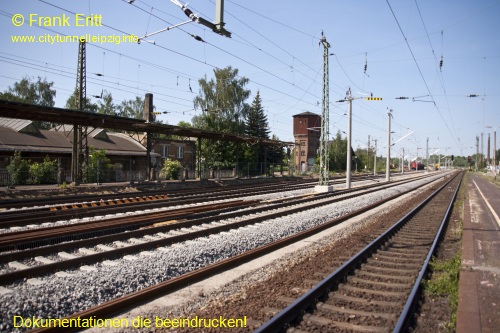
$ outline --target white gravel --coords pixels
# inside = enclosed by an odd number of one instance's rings
[[[15,331],[13,325],[13,316],[49,318],[59,318],[88,308],[115,298],[156,284],[223,259],[230,257],[317,225],[360,208],[369,204],[411,188],[418,188],[430,180],[420,180],[408,185],[404,185],[336,203],[314,209],[314,214],[309,211],[267,221],[260,224],[258,228],[246,228],[186,242],[169,247],[164,251],[155,250],[153,256],[138,256],[136,261],[117,260],[119,266],[105,266],[100,263],[93,265],[98,270],[94,272],[68,271],[73,276],[62,278],[51,275],[39,278],[44,284],[34,286],[24,282],[4,286],[13,292],[0,294],[0,331]],[[444,176],[439,174],[431,178],[435,179]],[[274,198],[280,197],[277,193]]]

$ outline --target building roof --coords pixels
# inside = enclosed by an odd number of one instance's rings
[[[28,133],[29,132],[34,133],[38,133],[39,132],[38,128],[34,125],[32,121],[28,120],[20,119],[6,118],[0,117],[0,126],[4,126],[10,128],[15,131],[18,132]]]
[[[72,141],[73,136],[68,132],[61,131],[41,130],[37,133],[26,133],[18,132],[11,128],[4,126],[0,126],[0,151],[17,151],[26,152],[47,153],[72,154]],[[120,133],[107,133],[107,136],[101,137],[97,136],[93,137],[89,134],[88,139],[88,145],[93,147],[98,150],[105,149],[108,155],[146,156],[146,148],[128,136]]]
[[[299,114],[293,115],[293,117],[300,116],[315,116],[322,117],[318,114],[307,111]]]

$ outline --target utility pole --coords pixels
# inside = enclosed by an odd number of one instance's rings
[[[488,133],[487,150],[487,166],[490,166],[491,165],[490,152],[490,133]]]
[[[428,150],[429,144],[429,139],[427,136],[426,145],[426,173],[428,172],[429,168],[429,154]]]
[[[353,99],[349,88],[347,99],[348,101],[348,125],[347,148],[347,153],[346,180],[346,189],[350,189],[351,187],[351,171],[352,165],[351,167],[352,157],[351,145],[352,133],[352,99]]]
[[[367,153],[367,170],[371,169],[370,168],[370,159],[369,155],[370,147],[370,135],[368,135]]]
[[[327,41],[325,36],[322,34],[321,42],[324,50],[323,56],[324,60],[323,67],[323,81],[322,104],[321,130],[320,139],[320,168],[319,183],[315,190],[318,192],[330,192],[334,189],[329,184],[329,156],[328,151],[329,129],[329,62],[328,64],[329,56],[328,50],[330,45]]]
[[[362,99],[360,98],[354,98],[351,93],[350,87],[346,94],[346,98],[342,100],[336,102],[343,102],[348,101],[348,124],[347,143],[346,180],[346,189],[351,189],[351,171],[352,157],[351,146],[352,124],[352,101],[355,99]],[[379,97],[366,97],[363,99],[370,100],[374,100],[379,101],[383,99]],[[376,169],[376,163],[373,168]]]
[[[72,181],[75,185],[79,185],[82,180],[82,165],[85,160],[87,166],[88,164],[88,150],[86,153],[86,143],[84,146],[83,141],[87,139],[86,135],[83,131],[82,124],[73,124],[72,156],[71,173]],[[84,111],[86,99],[86,43],[84,40],[79,42],[77,73],[76,90],[79,95],[75,96],[76,102],[76,106],[79,111]],[[87,128],[85,126],[85,132]]]
[[[496,178],[497,171],[496,154],[496,130],[495,128],[494,135],[494,145],[493,156],[493,160],[494,174]]]
[[[390,152],[391,142],[390,138],[391,132],[391,125],[392,109],[388,109],[388,138],[387,151],[386,170],[386,181],[388,182],[390,179]]]
[[[405,157],[404,152],[404,146],[402,149],[402,153],[401,168],[401,173],[404,174],[404,155]]]
[[[374,170],[373,175],[376,176],[376,167],[377,151],[377,143],[378,139],[374,139],[375,143],[374,152]]]
[[[480,161],[481,161],[479,168],[482,168],[483,166],[484,151],[483,138],[483,132],[481,132],[481,157]]]
[[[476,136],[476,153],[475,170],[477,173],[478,169],[479,165],[478,166],[479,152],[479,136]]]

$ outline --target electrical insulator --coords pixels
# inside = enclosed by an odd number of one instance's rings
[[[441,56],[440,64],[439,67],[440,65],[440,70],[442,70],[443,62],[443,56]]]

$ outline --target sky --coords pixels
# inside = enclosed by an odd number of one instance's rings
[[[76,84],[78,41],[50,42],[55,37],[89,35],[110,40],[87,43],[87,95],[96,103],[102,91],[111,92],[115,104],[152,92],[156,111],[166,112],[158,117],[165,123],[175,125],[182,121],[191,122],[192,117],[203,111],[194,109],[193,100],[199,92],[198,78],[212,78],[214,69],[230,66],[237,69],[239,76],[250,79],[246,88],[251,90],[250,103],[259,90],[271,132],[284,141],[293,141],[292,116],[304,112],[322,113],[324,47],[320,43],[322,35],[328,40],[330,137],[348,130],[347,103],[342,101],[350,89],[352,97],[352,144],[355,149],[370,146],[377,140],[379,154],[386,155],[388,110],[392,110],[391,127],[392,156],[399,156],[404,148],[406,158],[425,155],[428,141],[429,153],[466,156],[476,153],[476,136],[483,139],[483,151],[486,155],[488,133],[493,147],[493,131],[500,128],[500,39],[500,0],[410,0],[310,1],[224,0],[224,23],[232,38],[224,37],[197,23],[193,22],[144,38],[141,43],[122,41],[123,36],[144,36],[189,20],[178,6],[169,0],[2,0],[0,10],[0,91],[5,91],[26,76],[35,81],[39,77],[55,84],[57,107],[64,107]],[[215,21],[215,0],[190,0],[188,6],[194,13],[211,22]],[[36,42],[15,42],[16,36],[34,36]],[[366,100],[367,96],[382,97],[381,101]]]

